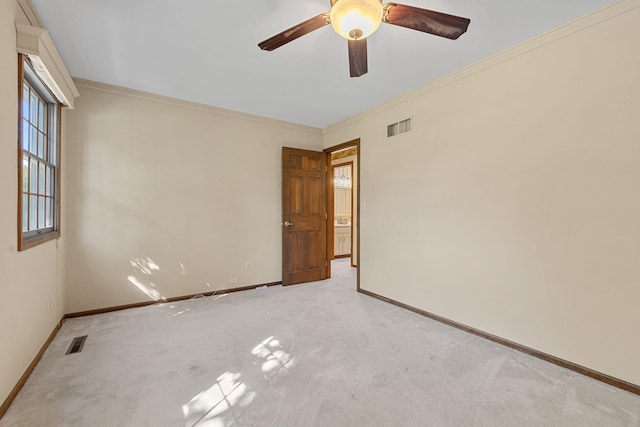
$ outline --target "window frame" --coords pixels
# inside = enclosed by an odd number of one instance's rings
[[[28,57],[18,53],[18,149],[17,157],[18,161],[17,212],[18,252],[31,248],[60,237],[60,223],[61,207],[60,203],[61,189],[60,169],[61,163],[61,121],[62,107],[60,103],[39,78],[33,68],[28,63]],[[50,142],[55,143],[55,159],[45,161],[53,165],[54,177],[52,192],[53,197],[52,228],[47,231],[41,231],[34,233],[30,231],[23,231],[23,157],[25,152],[33,154],[23,149],[23,93],[25,80],[29,85],[48,105],[48,109],[55,109],[53,113],[48,114],[46,127]],[[55,124],[50,123],[52,117],[55,117]],[[28,66],[31,70],[24,70]]]

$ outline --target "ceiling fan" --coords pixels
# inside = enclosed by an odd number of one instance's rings
[[[455,40],[467,31],[470,20],[465,18],[420,8],[390,2],[382,5],[382,0],[331,0],[331,9],[329,13],[323,13],[302,22],[258,44],[262,50],[272,51],[306,34],[330,24],[338,34],[348,40],[348,45],[350,72],[350,77],[358,77],[367,73],[367,37],[377,30],[382,22],[407,28]]]

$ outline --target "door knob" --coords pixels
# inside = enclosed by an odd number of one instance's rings
[[[284,226],[289,227],[295,225],[292,222],[286,221],[284,222]]]

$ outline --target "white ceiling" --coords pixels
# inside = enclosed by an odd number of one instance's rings
[[[71,74],[77,77],[306,125],[323,128],[417,88],[493,54],[515,45],[613,2],[613,0],[400,0],[405,4],[471,18],[468,32],[455,41],[385,24],[368,39],[369,73],[359,78],[349,78],[347,42],[327,26],[292,42],[272,52],[260,51],[257,43],[295,24],[330,9],[329,0],[82,0],[31,0],[45,28],[49,31]]]

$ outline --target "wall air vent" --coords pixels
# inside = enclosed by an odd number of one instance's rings
[[[412,118],[409,118],[387,125],[387,138],[412,131]]]
[[[73,354],[74,353],[78,353],[82,351],[83,347],[88,336],[86,334],[85,336],[75,337],[72,341],[65,355]]]

